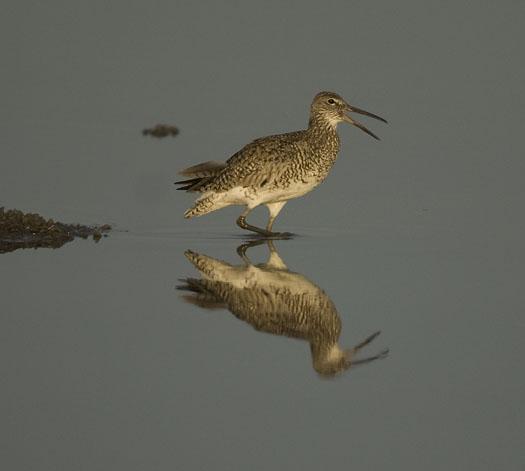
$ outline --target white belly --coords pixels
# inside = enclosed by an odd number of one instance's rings
[[[295,183],[286,188],[260,189],[256,189],[252,187],[236,187],[222,194],[221,201],[224,205],[245,205],[252,208],[262,204],[279,202],[284,201],[302,196],[316,187],[320,182],[312,179],[306,183],[301,182]]]

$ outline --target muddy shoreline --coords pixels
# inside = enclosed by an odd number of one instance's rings
[[[0,254],[11,252],[18,249],[39,248],[58,248],[78,237],[85,239],[91,237],[96,243],[112,229],[109,225],[93,226],[89,226],[78,224],[67,224],[50,219],[47,219],[36,213],[25,213],[19,210],[14,209],[8,210],[0,206]]]

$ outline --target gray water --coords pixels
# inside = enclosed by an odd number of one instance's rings
[[[6,4],[2,16],[3,50],[0,204],[68,222],[112,224],[116,230],[98,243],[79,239],[59,249],[21,250],[0,256],[1,468],[10,470],[329,469],[522,470],[525,463],[525,427],[523,358],[525,150],[523,142],[525,7],[520,3],[345,2],[220,2],[98,3],[47,2],[40,5]],[[332,174],[319,189],[285,206],[274,227],[300,236],[274,244],[285,265],[323,290],[337,309],[342,325],[340,344],[349,348],[377,330],[382,332],[362,355],[390,348],[389,356],[326,380],[315,371],[307,341],[261,332],[224,309],[207,310],[185,301],[178,280],[199,275],[183,254],[187,249],[237,265],[243,264],[235,250],[245,239],[234,223],[240,208],[228,208],[190,222],[181,217],[191,197],[173,189],[178,169],[206,160],[224,160],[255,137],[304,128],[312,95],[323,89],[337,91],[351,103],[386,117],[390,123],[366,122],[382,139],[379,143],[355,128],[341,125],[342,150]],[[160,122],[174,124],[182,131],[177,137],[158,140],[140,135],[142,129]],[[266,262],[268,249],[264,245],[248,251],[254,263]],[[261,208],[252,220],[262,224],[266,216]]]

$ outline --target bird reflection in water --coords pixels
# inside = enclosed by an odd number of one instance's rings
[[[323,376],[334,376],[356,366],[386,357],[389,350],[384,350],[372,356],[356,358],[356,354],[379,335],[379,331],[374,333],[350,349],[344,349],[340,347],[341,320],[334,304],[325,292],[301,274],[289,271],[270,240],[257,240],[241,245],[237,250],[244,263],[240,265],[233,265],[217,259],[188,250],[184,254],[200,273],[201,278],[187,278],[180,281],[184,283],[176,288],[188,292],[182,297],[185,301],[207,309],[226,308],[238,318],[250,324],[257,330],[277,335],[306,340],[310,344],[313,366],[316,372]],[[248,248],[267,242],[270,253],[267,263],[254,265],[246,254]]]

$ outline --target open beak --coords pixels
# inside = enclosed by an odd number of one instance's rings
[[[351,105],[346,105],[346,111],[360,114],[368,116],[386,123],[388,122],[385,119],[379,116],[374,114]],[[378,140],[380,140],[379,137],[372,132],[359,122],[345,114],[343,120],[359,128],[366,133]]]

